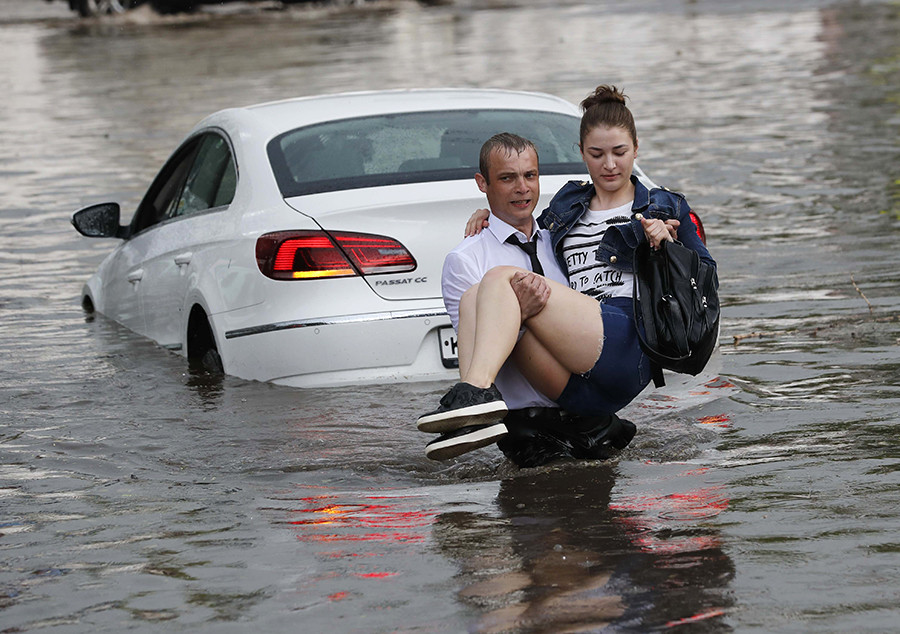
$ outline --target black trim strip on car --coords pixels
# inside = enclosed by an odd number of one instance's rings
[[[338,325],[390,320],[447,316],[447,311],[429,309],[421,309],[417,310],[395,311],[363,314],[314,319],[280,322],[227,331],[225,335],[226,339],[230,339],[259,334],[299,328]]]
[[[297,183],[292,182],[281,185],[282,195],[286,198],[337,191],[410,184],[457,180],[471,181],[474,168],[455,168],[439,170],[427,170],[404,173],[373,174]],[[541,163],[540,168],[540,176],[559,175],[584,175],[584,163]]]

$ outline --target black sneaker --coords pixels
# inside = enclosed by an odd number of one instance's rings
[[[428,458],[434,460],[446,460],[494,443],[503,438],[507,435],[507,427],[502,423],[468,426],[443,434],[426,445],[425,453]]]
[[[468,426],[492,423],[501,420],[508,409],[499,391],[493,384],[488,388],[479,388],[467,383],[460,382],[455,385],[441,399],[439,408],[420,417],[417,422],[417,427],[420,431],[432,433],[443,433]]]

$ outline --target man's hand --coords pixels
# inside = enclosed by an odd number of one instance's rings
[[[515,293],[520,305],[522,322],[540,313],[546,305],[551,293],[550,288],[545,278],[532,272],[518,272],[510,279],[510,284]]]
[[[489,218],[489,210],[485,209],[478,209],[472,215],[467,222],[465,230],[465,237],[473,236],[479,233],[489,225],[488,216]]]

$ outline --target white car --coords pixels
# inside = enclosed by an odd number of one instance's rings
[[[487,201],[474,182],[481,144],[496,132],[515,132],[534,141],[539,150],[542,194],[539,211],[566,181],[586,176],[577,146],[580,112],[575,105],[551,95],[493,90],[443,89],[371,92],[300,98],[221,111],[201,120],[162,168],[127,225],[120,226],[118,203],[94,204],[75,213],[72,224],[85,236],[123,239],[84,286],[82,304],[182,355],[238,377],[301,387],[415,380],[451,380],[457,377],[453,332],[441,298],[440,277],[444,257],[461,239],[466,219]]]

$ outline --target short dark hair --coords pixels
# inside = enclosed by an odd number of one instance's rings
[[[532,149],[537,157],[537,149],[532,141],[511,133],[503,132],[493,136],[482,145],[479,158],[479,170],[484,178],[486,183],[489,183],[490,156],[494,149],[504,150],[510,153],[514,152],[520,154],[528,149]]]

